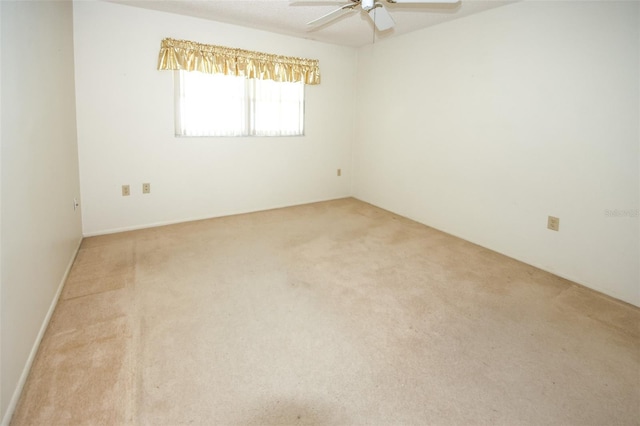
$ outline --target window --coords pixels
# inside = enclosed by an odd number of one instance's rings
[[[175,74],[176,96],[175,120],[176,119],[176,136],[295,136],[304,134],[304,82],[278,82],[271,80],[248,79],[242,76],[203,73],[195,71],[189,72],[179,70]]]

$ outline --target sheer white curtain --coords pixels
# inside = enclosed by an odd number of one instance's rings
[[[249,87],[250,126],[255,136],[281,136],[302,135],[304,131],[304,83],[276,82],[272,80],[263,80],[251,79],[247,81]]]
[[[178,80],[176,98],[176,135],[181,136],[240,136],[248,134],[247,99],[245,93],[245,77],[229,76],[222,74],[208,74],[197,72],[190,72],[176,71]]]
[[[197,72],[176,71],[176,136],[295,136],[304,134],[304,83],[280,82],[269,80],[248,79],[244,77],[220,74],[212,74]]]

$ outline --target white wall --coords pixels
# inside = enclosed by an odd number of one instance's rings
[[[73,199],[80,196],[75,121],[72,6],[70,2],[24,2],[2,1],[0,5],[1,15],[1,88],[1,270],[0,293],[1,308],[0,393],[0,420],[8,421],[43,331],[81,239],[81,216],[73,207]]]
[[[350,195],[351,144],[353,137],[352,111],[355,100],[355,80],[356,50],[209,21],[104,2],[79,1],[74,3],[74,15],[78,136],[83,205],[83,233],[89,235],[199,218],[211,217],[342,197]],[[306,137],[280,138],[174,138],[173,72],[156,70],[161,39],[169,37],[286,55],[320,59],[322,85],[306,87]],[[131,197],[120,196],[122,184],[131,184]],[[151,194],[141,195],[142,182],[151,182]],[[343,177],[336,177],[336,168],[343,168]]]
[[[640,305],[639,201],[639,2],[586,2],[520,2],[368,46],[359,51],[358,121],[354,151],[354,194],[359,198],[554,273],[633,304]],[[560,232],[546,230],[547,215],[560,217]],[[608,217],[605,210],[617,210],[636,217]]]

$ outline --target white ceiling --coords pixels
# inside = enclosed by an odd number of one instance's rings
[[[107,0],[113,2],[233,24],[324,42],[356,47],[374,42],[374,24],[364,12],[352,13],[310,32],[306,23],[334,10],[342,4],[348,4],[349,0],[318,3],[291,3],[287,0]],[[507,4],[518,0],[463,0],[454,4],[391,4],[381,0],[396,22],[394,29],[383,32],[376,32],[375,41],[413,31]]]

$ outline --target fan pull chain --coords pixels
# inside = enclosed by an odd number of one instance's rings
[[[372,40],[372,44],[375,44],[376,36],[376,17],[377,13],[376,9],[378,8],[374,8],[373,11],[373,23]]]

